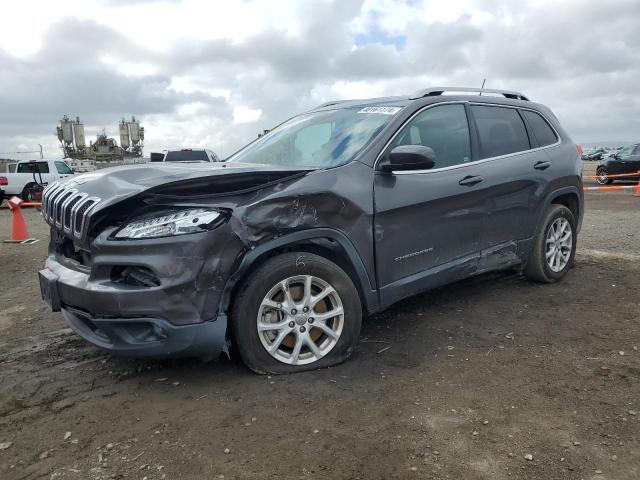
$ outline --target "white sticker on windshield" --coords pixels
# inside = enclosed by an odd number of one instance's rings
[[[394,115],[402,109],[400,107],[382,106],[376,106],[372,107],[364,107],[356,113],[372,113],[377,114]]]

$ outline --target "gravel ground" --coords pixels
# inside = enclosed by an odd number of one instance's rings
[[[5,479],[139,479],[262,478],[593,479],[636,479],[640,477],[640,308],[638,296],[640,269],[640,199],[627,192],[590,192],[575,266],[562,283],[537,286],[512,273],[485,275],[408,299],[365,321],[359,346],[351,360],[338,367],[291,376],[273,377],[253,375],[234,358],[204,365],[194,360],[146,362],[113,358],[85,344],[67,329],[60,314],[51,314],[40,300],[35,274],[45,257],[47,229],[35,210],[25,213],[33,236],[42,240],[31,245],[0,245],[3,285],[0,294],[0,478]],[[8,211],[0,209],[0,238],[7,237]]]

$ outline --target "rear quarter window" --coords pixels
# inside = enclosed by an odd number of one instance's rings
[[[204,150],[185,150],[181,151],[170,151],[166,154],[165,161],[168,162],[175,162],[184,161],[188,162],[199,161],[209,161],[209,158]]]
[[[529,150],[530,146],[528,135],[523,121],[516,109],[501,107],[472,105],[471,108],[476,124],[480,138],[481,154],[481,158],[489,158]]]
[[[16,173],[30,173],[37,172],[45,174],[45,173],[49,173],[49,166],[47,162],[26,162],[24,163],[19,163],[17,166]]]
[[[554,131],[544,118],[539,114],[535,112],[526,110],[522,110],[521,113],[525,118],[532,132],[538,143],[539,148],[556,143],[558,139]]]

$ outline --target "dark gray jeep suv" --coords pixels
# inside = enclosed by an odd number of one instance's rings
[[[572,265],[583,209],[580,159],[576,147],[550,110],[517,92],[433,87],[410,96],[326,103],[287,121],[219,164],[151,164],[107,169],[65,179],[45,189],[42,215],[51,226],[50,252],[39,278],[43,297],[55,311],[61,310],[72,328],[86,340],[113,353],[150,357],[190,355],[212,359],[233,344],[246,364],[257,372],[285,373],[335,364],[349,357],[357,342],[363,314],[371,314],[418,292],[492,270],[518,268],[534,281],[553,282],[561,279]]]

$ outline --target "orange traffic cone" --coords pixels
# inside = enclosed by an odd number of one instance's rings
[[[11,227],[11,235],[10,242],[20,242],[29,239],[28,229],[24,218],[21,211],[20,206],[23,202],[23,200],[16,196],[7,201],[12,214]]]

